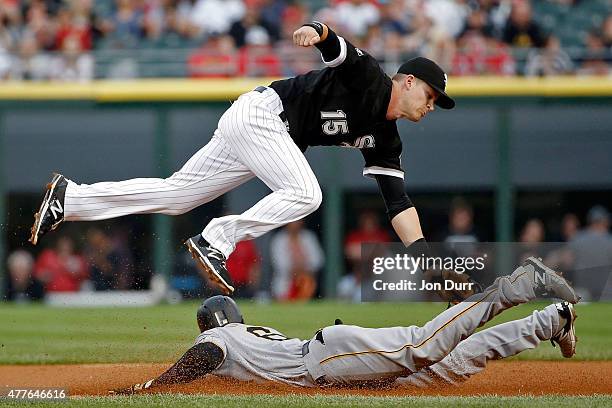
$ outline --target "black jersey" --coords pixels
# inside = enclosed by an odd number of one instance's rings
[[[326,41],[339,41],[339,56],[327,61],[323,58],[326,68],[288,79],[273,82],[270,86],[277,92],[282,101],[291,137],[303,152],[308,146],[331,145],[358,148],[365,158],[364,176],[372,176],[377,174],[394,176],[404,178],[400,160],[402,146],[395,120],[387,120],[385,116],[391,95],[392,82],[373,57],[349,43],[341,37],[334,36]]]

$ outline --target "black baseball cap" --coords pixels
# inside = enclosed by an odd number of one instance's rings
[[[455,101],[446,94],[445,90],[447,79],[446,73],[433,61],[423,57],[416,57],[406,62],[399,67],[397,73],[412,75],[424,81],[440,94],[436,100],[435,104],[444,109],[452,109],[455,105]]]

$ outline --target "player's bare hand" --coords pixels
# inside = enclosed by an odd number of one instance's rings
[[[109,395],[133,395],[142,392],[150,387],[151,383],[150,380],[149,382],[140,384],[135,384],[129,387],[125,388],[111,390],[109,391]]]
[[[319,42],[320,38],[317,32],[313,27],[307,26],[303,26],[296,30],[293,34],[293,41],[295,45],[306,47],[311,46]]]
[[[133,389],[133,386],[125,388],[110,390],[108,392],[109,395],[132,395],[138,392]]]

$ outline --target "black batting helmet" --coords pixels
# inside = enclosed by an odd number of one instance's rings
[[[227,296],[218,295],[206,299],[199,308],[197,312],[197,322],[201,332],[217,327],[221,327],[230,323],[244,323],[244,320],[238,306],[233,299]]]

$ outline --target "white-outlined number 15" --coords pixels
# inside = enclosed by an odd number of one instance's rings
[[[329,135],[336,135],[340,133],[344,134],[348,133],[348,124],[346,119],[346,115],[341,109],[336,111],[321,111],[321,119],[324,120],[322,126],[322,130],[324,134]]]

